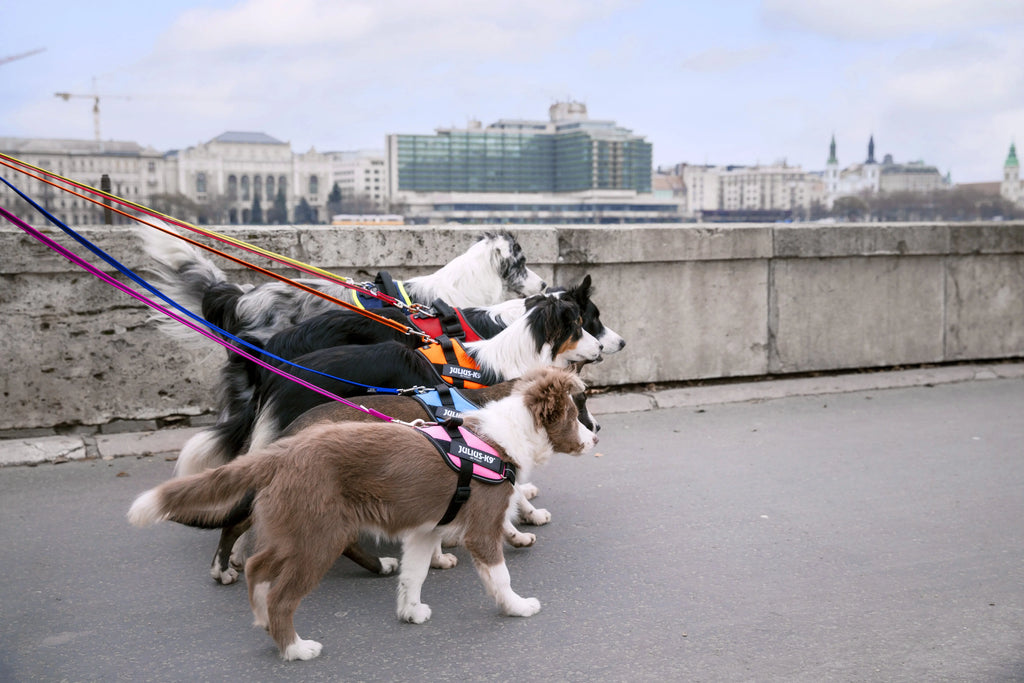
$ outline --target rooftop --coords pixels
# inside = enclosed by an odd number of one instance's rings
[[[286,143],[264,133],[256,132],[228,131],[217,136],[210,142],[233,143],[256,144],[269,144],[282,145]]]

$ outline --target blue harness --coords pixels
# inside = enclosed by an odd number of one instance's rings
[[[436,422],[444,422],[452,418],[460,418],[462,413],[476,411],[479,407],[467,399],[455,388],[445,383],[425,392],[412,395],[430,415],[432,413]]]

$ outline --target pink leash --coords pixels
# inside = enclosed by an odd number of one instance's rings
[[[73,263],[110,285],[219,344],[255,363],[263,368],[297,383],[314,392],[388,422],[398,422],[397,420],[372,409],[368,409],[280,369],[235,346],[123,284],[52,240],[0,206],[0,215],[43,244]]]

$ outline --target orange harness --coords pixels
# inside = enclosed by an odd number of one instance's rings
[[[486,387],[484,375],[476,361],[466,352],[459,341],[442,335],[436,342],[419,348],[418,351],[424,355],[445,382],[459,388],[473,389]]]

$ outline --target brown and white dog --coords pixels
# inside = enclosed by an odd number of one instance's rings
[[[379,422],[380,418],[368,411],[373,411],[403,422],[436,421],[435,414],[414,397],[397,395],[372,395],[358,398],[361,409],[338,402],[321,404],[307,411],[293,421],[280,436],[288,437],[317,425],[342,422]],[[249,543],[240,541],[251,526],[251,518],[249,509],[237,508],[237,522],[221,530],[221,537],[209,571],[216,582],[226,585],[234,583],[243,569]],[[514,525],[515,520],[537,526],[549,523],[552,515],[547,510],[534,507],[525,494],[525,490],[537,488],[519,475],[510,504],[519,512],[508,516],[505,523],[505,539],[512,547],[530,547],[537,541],[534,534],[521,532]],[[352,544],[343,554],[369,571],[383,575],[394,573],[398,567],[397,559],[389,557],[378,557],[368,552],[358,544]],[[512,380],[483,388],[462,390],[460,395],[478,407],[510,396],[516,381]],[[600,426],[588,407],[585,391],[573,395],[580,423],[595,434],[600,430]],[[431,561],[431,568],[448,569],[457,565],[457,557],[438,546]]]
[[[249,596],[256,625],[266,627],[285,660],[310,659],[320,654],[322,644],[298,637],[292,619],[300,601],[313,590],[343,550],[356,541],[361,531],[401,540],[402,552],[396,615],[405,622],[424,623],[431,615],[430,607],[421,601],[421,591],[435,547],[442,538],[458,540],[470,553],[485,588],[505,614],[526,617],[539,612],[540,601],[514,593],[503,554],[503,528],[513,487],[507,483],[489,484],[473,481],[469,498],[449,525],[438,526],[451,500],[457,477],[427,438],[408,426],[391,423],[339,423],[318,425],[213,470],[169,481],[138,496],[127,515],[133,525],[144,526],[167,519],[188,524],[219,524],[255,494],[252,508],[258,551],[245,564]],[[511,395],[465,416],[465,425],[495,449],[500,459],[514,464],[523,476],[558,452],[578,455],[596,444],[596,436],[579,422],[572,396],[583,390],[582,380],[566,370],[543,368],[519,379]]]

